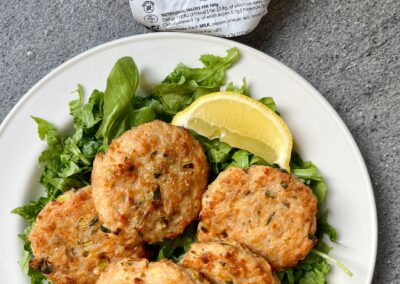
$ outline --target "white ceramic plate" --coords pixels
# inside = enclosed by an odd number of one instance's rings
[[[355,274],[351,279],[335,266],[329,278],[329,283],[370,283],[373,275],[377,244],[377,226],[376,211],[373,192],[368,174],[360,152],[347,128],[333,109],[318,92],[297,74],[272,58],[254,49],[232,41],[207,36],[173,33],[158,33],[125,38],[99,46],[81,54],[57,68],[35,85],[14,108],[2,124],[0,130],[0,171],[2,176],[0,206],[1,243],[0,272],[2,283],[28,283],[27,277],[23,276],[17,263],[21,256],[21,243],[17,237],[18,233],[23,230],[24,224],[19,216],[11,215],[9,211],[40,195],[39,175],[37,158],[46,145],[38,139],[35,122],[29,117],[33,115],[47,119],[61,129],[67,129],[71,124],[71,119],[68,113],[68,103],[73,97],[70,92],[76,89],[77,83],[81,83],[88,94],[94,87],[104,91],[108,73],[118,58],[127,55],[134,58],[141,71],[143,89],[153,82],[159,82],[180,62],[198,66],[198,56],[207,53],[224,55],[226,50],[234,46],[238,47],[241,53],[241,59],[228,73],[228,80],[239,82],[245,76],[250,84],[252,95],[257,98],[268,96],[274,97],[282,116],[289,126],[295,138],[296,146],[303,158],[311,160],[319,167],[327,181],[329,189],[327,206],[330,210],[330,221],[338,230],[341,245],[335,245],[332,256],[343,261]]]

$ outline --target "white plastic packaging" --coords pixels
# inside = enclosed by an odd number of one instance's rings
[[[225,37],[232,37],[246,34],[254,30],[262,18],[267,12],[267,6],[271,0],[130,0],[130,5],[134,18],[140,23],[156,31],[176,31],[208,34]]]

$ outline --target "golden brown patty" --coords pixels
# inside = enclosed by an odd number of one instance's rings
[[[145,240],[151,243],[159,242],[165,238],[172,238],[182,233],[187,225],[196,219],[201,207],[201,198],[207,186],[208,172],[208,163],[202,147],[191,135],[189,131],[160,121],[154,121],[139,126],[126,132],[112,142],[106,153],[97,155],[93,167],[92,178],[93,194],[96,208],[100,214],[100,219],[113,231],[120,229],[133,234],[138,230]]]
[[[110,233],[103,232],[94,207],[90,186],[76,191],[69,191],[44,207],[38,216],[35,224],[29,235],[34,256],[30,266],[46,275],[48,279],[57,284],[68,283],[95,283],[102,270],[111,261],[128,257],[144,257],[146,253],[139,235],[126,237],[121,233],[117,235]]]
[[[124,260],[111,264],[107,268],[101,275],[96,284],[205,284],[210,283],[202,277],[199,272],[190,269],[184,268],[170,261],[165,260],[157,262],[149,262],[144,259],[124,259]]]
[[[202,202],[201,221],[198,228],[198,240],[204,242],[219,239],[237,242],[247,247],[254,252],[266,258],[274,270],[278,270],[294,266],[307,255],[315,243],[313,236],[316,230],[316,223],[317,201],[311,190],[294,176],[270,167],[258,166],[253,166],[246,170],[232,167],[221,173],[204,194]]]
[[[261,283],[268,284],[276,284],[280,282],[276,277],[267,261],[262,257],[256,255],[239,245],[219,242],[211,242],[207,243],[193,243],[180,262],[182,266],[191,268],[200,271],[211,283],[220,284],[232,283],[239,284],[257,284]]]

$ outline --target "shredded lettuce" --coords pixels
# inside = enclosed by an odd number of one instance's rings
[[[84,88],[79,84],[76,91],[78,98],[70,101],[69,105],[70,113],[73,118],[73,131],[67,135],[61,135],[51,123],[41,118],[33,117],[37,124],[39,138],[47,142],[48,148],[39,156],[39,164],[42,170],[40,181],[47,195],[11,211],[27,220],[27,227],[19,236],[24,244],[24,253],[20,264],[23,272],[30,277],[31,283],[38,284],[45,280],[45,276],[29,267],[32,253],[28,236],[38,214],[46,204],[67,190],[89,185],[93,159],[99,151],[104,151],[112,140],[130,128],[155,119],[159,119],[169,122],[175,114],[189,105],[200,96],[224,89],[250,96],[249,88],[245,79],[239,88],[232,82],[224,87],[226,70],[239,59],[239,49],[231,48],[224,57],[206,54],[199,58],[204,67],[194,68],[180,63],[161,83],[154,86],[152,92],[146,97],[140,97],[135,95],[139,82],[139,70],[131,57],[123,57],[116,62],[109,75],[105,92],[94,90],[90,96],[88,102],[84,103]],[[232,166],[247,168],[253,165],[270,165],[261,158],[247,151],[231,147],[217,139],[211,140],[192,132],[195,138],[201,143],[206,151],[211,170],[210,182],[222,171]],[[301,262],[294,268],[277,273],[283,283],[325,283],[330,269],[327,259],[330,248],[320,241],[316,248]],[[311,187],[318,200],[319,207],[325,202],[327,189],[323,177],[313,163],[303,161],[298,154],[293,153],[290,165],[293,173]],[[155,246],[157,253],[156,259],[168,258],[177,262],[188,249],[190,244],[197,241],[196,234],[197,222],[193,222],[182,235],[174,239],[167,239]],[[333,241],[337,240],[336,230],[327,222],[328,212],[319,213],[317,237],[321,240],[325,233]],[[258,100],[273,111],[277,112],[276,104],[270,96]]]

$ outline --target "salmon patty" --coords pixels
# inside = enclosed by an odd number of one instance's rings
[[[86,187],[76,191],[71,190],[63,194],[56,200],[47,204],[39,214],[35,224],[29,236],[34,257],[31,262],[31,267],[43,273],[48,279],[57,284],[69,283],[95,283],[103,268],[111,261],[129,257],[145,257],[146,253],[141,239],[139,235],[127,237],[121,233],[117,235],[109,232],[106,228],[102,227],[93,203],[91,187]]]
[[[126,132],[110,144],[106,153],[98,154],[94,162],[92,176],[93,195],[96,207],[100,215],[100,220],[113,231],[123,230],[129,235],[139,232],[148,243],[155,243],[161,241],[165,238],[174,238],[183,232],[186,226],[196,219],[201,208],[201,198],[207,186],[208,174],[208,163],[204,152],[201,146],[192,136],[188,130],[159,121],[153,121],[139,126]]]
[[[170,261],[164,260],[157,262],[149,262],[144,259],[125,259],[118,262],[111,264],[101,275],[96,284],[207,284],[209,282],[203,278],[199,272],[190,269],[184,268]]]
[[[246,170],[234,167],[228,169],[221,173],[209,187],[202,199],[202,210],[200,214],[201,221],[198,227],[198,241],[205,242],[216,240],[220,240],[237,242],[245,246],[254,252],[266,258],[275,271],[294,266],[305,257],[315,244],[314,236],[316,229],[317,200],[308,186],[295,177],[272,167],[258,166],[253,166]]]
[[[257,284],[261,283],[268,284],[278,284],[279,282],[268,263],[264,258],[253,253],[237,244],[232,244],[220,242],[210,242],[208,243],[193,243],[180,262],[182,266],[197,270],[207,278],[211,283],[220,284],[232,283],[233,284]]]

